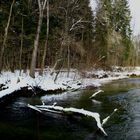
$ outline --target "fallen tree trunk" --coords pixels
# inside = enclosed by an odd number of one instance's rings
[[[92,99],[93,98],[98,94],[105,91],[101,90],[100,90],[96,92],[90,97]]]
[[[108,116],[104,119],[103,118],[102,125],[102,126],[106,124],[109,119],[113,116],[118,109],[114,109],[114,111]]]
[[[114,110],[110,115],[103,119],[101,124],[102,126],[103,127],[108,121],[116,112],[117,110],[118,112],[118,109],[114,109]],[[98,127],[97,132],[99,129]]]
[[[86,140],[93,139],[93,140],[98,138],[96,137],[98,132],[99,132],[99,128],[97,128],[94,132],[88,135],[85,139]],[[102,128],[109,120],[116,112],[118,109],[114,109],[114,110],[110,115],[103,119],[101,126],[102,124]]]
[[[102,126],[99,113],[97,113],[89,111],[82,109],[73,108],[73,107],[68,108],[64,108],[60,106],[50,105],[37,105],[33,106],[28,104],[28,107],[41,113],[42,113],[42,111],[52,112],[52,114],[54,110],[55,112],[53,113],[71,113],[69,112],[74,113],[76,113],[86,116],[94,118],[96,120],[98,128],[107,136],[107,134],[104,130]]]

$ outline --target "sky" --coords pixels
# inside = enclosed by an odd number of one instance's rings
[[[131,25],[133,32],[134,30],[134,35],[140,34],[140,10],[139,12],[140,8],[140,0],[129,0],[130,7],[131,11],[132,18]]]
[[[140,8],[140,0],[129,0],[129,4],[131,12],[132,19],[131,22],[131,27],[133,31],[134,36],[135,35],[140,34],[140,10],[139,12]],[[93,10],[95,9],[96,5],[95,0],[90,0],[90,4]]]

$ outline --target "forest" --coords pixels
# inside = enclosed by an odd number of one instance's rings
[[[107,140],[122,140],[129,139],[136,140],[140,139],[140,127],[139,123],[140,109],[139,110],[140,102],[140,34],[135,35],[132,25],[132,12],[130,0],[1,0],[0,3],[0,139],[6,140],[17,139],[23,140],[27,139],[40,140]]]
[[[30,70],[30,75],[34,77],[35,68],[40,69],[40,74],[43,73],[43,69],[47,67],[52,67],[56,64],[55,69],[67,68],[68,72],[71,68],[75,68],[79,70],[84,69],[100,68],[108,69],[112,66],[137,66],[140,58],[138,58],[139,54],[138,49],[139,39],[138,37],[133,37],[133,33],[130,26],[131,14],[127,0],[98,0],[94,12],[91,8],[90,1],[86,0],[50,0],[13,0],[2,0],[0,10],[0,29],[1,33],[0,44],[0,71],[5,70],[9,70],[13,71],[17,69],[24,70]]]

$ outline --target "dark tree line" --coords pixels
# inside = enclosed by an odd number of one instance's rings
[[[92,11],[88,0],[19,0],[1,0],[0,11],[0,29],[1,33],[0,44],[0,71],[3,69],[15,71],[13,70],[18,69],[25,69],[23,70],[31,69],[31,76],[34,77],[34,72],[35,68],[41,68],[41,74],[43,73],[43,69],[47,66],[53,67],[56,63],[56,69],[64,68],[68,68],[68,72],[71,68],[83,69],[86,68],[88,69],[94,67],[106,67],[114,65],[131,65],[130,61],[131,51],[133,47],[131,39],[132,33],[130,26],[131,17],[128,2],[127,0],[96,0],[97,4],[94,15]]]

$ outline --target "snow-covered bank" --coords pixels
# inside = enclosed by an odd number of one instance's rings
[[[81,87],[81,84],[79,80],[77,80],[78,78],[75,77],[75,73],[71,72],[70,77],[66,77],[66,72],[62,72],[59,76],[57,80],[57,81],[54,82],[55,76],[55,74],[51,75],[50,72],[51,71],[46,71],[44,75],[42,76],[41,77],[37,71],[36,74],[36,78],[34,79],[30,77],[28,72],[26,73],[21,73],[21,75],[20,76],[19,71],[15,71],[15,73],[9,72],[2,72],[2,74],[0,76],[0,98],[4,98],[3,97],[8,95],[16,91],[20,90],[25,87],[33,91],[34,87],[40,88],[40,89],[45,91],[49,91],[64,90],[73,90],[77,89]],[[74,78],[76,78],[76,79],[75,81]]]
[[[22,89],[20,88],[28,87],[29,89],[33,89],[30,87],[37,87],[44,91],[57,90],[59,89],[64,90],[73,90],[78,89],[85,88],[89,86],[98,87],[107,82],[114,80],[126,78],[131,75],[135,75],[139,76],[140,74],[140,67],[136,67],[135,69],[129,68],[116,68],[118,67],[114,68],[114,71],[110,71],[96,70],[88,71],[80,73],[76,70],[72,70],[70,73],[69,77],[67,77],[67,71],[62,71],[55,82],[54,81],[56,74],[51,75],[51,70],[46,70],[43,76],[40,76],[37,71],[36,74],[36,78],[34,79],[30,77],[28,71],[27,73],[23,73],[23,71],[19,77],[19,71],[15,71],[15,73],[7,72],[2,72],[2,74],[0,76],[0,98],[1,98],[14,92],[15,91]]]
[[[93,86],[98,87],[102,85],[103,84],[107,83],[111,81],[116,80],[127,78],[128,78],[134,75],[139,77],[140,75],[140,67],[134,67],[136,68],[128,67],[115,67],[114,66],[113,71],[109,71],[97,70],[89,71],[85,72],[84,77],[86,77],[82,79],[82,83],[83,87]]]

